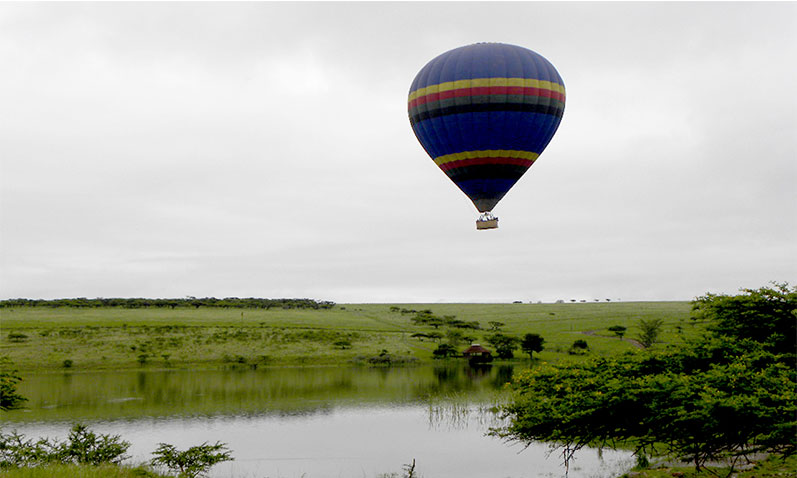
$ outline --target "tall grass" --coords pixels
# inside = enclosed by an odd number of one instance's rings
[[[0,471],[0,477],[7,478],[170,478],[170,475],[162,475],[151,471],[142,467],[133,468],[114,465],[102,465],[98,466],[86,465],[70,465],[54,464],[35,467],[29,467],[4,470]]]

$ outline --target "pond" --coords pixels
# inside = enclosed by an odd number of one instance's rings
[[[542,442],[525,448],[485,435],[489,428],[501,424],[491,410],[500,389],[515,372],[511,366],[476,367],[456,366],[398,368],[330,367],[213,371],[150,371],[43,374],[25,376],[18,391],[29,399],[27,411],[3,412],[3,429],[7,432],[15,429],[28,437],[65,437],[72,422],[81,421],[100,433],[118,434],[131,443],[131,463],[147,461],[159,442],[171,443],[182,449],[205,442],[226,442],[236,460],[213,467],[212,478],[316,478],[400,476],[403,465],[416,461],[416,472],[426,478],[528,478],[565,476],[559,455]],[[615,477],[632,467],[633,460],[629,452],[584,449],[570,467],[568,477]]]

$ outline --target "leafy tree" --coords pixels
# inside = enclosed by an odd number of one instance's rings
[[[497,331],[499,331],[501,327],[502,327],[506,324],[505,323],[498,321],[490,321],[489,320],[488,325],[490,325],[490,330]]]
[[[440,332],[434,331],[429,333],[426,335],[434,341],[438,342],[443,338],[443,334]]]
[[[17,385],[22,379],[12,367],[12,362],[5,356],[0,356],[0,411],[11,410],[21,408],[27,399],[17,392]]]
[[[648,320],[640,319],[639,324],[641,331],[638,339],[640,343],[644,348],[648,348],[657,342],[663,323],[663,319],[652,319]]]
[[[496,356],[502,359],[509,359],[514,358],[514,351],[520,343],[520,339],[516,337],[507,335],[500,333],[495,333],[486,337],[488,343],[495,348]]]
[[[627,329],[626,327],[618,325],[616,325],[608,328],[608,330],[612,332],[622,340],[622,338],[624,335]]]
[[[638,452],[661,451],[679,457],[687,457],[698,469],[708,460],[726,456],[738,457],[757,451],[793,451],[797,445],[795,435],[797,394],[794,368],[759,348],[748,344],[747,353],[738,354],[738,349],[718,364],[705,356],[728,353],[735,345],[727,340],[714,342],[702,350],[693,349],[686,352],[628,354],[618,358],[597,358],[582,364],[538,367],[516,378],[516,397],[507,410],[512,419],[511,426],[499,433],[506,437],[524,441],[538,440],[559,443],[567,460],[577,450],[588,444],[609,445],[616,441],[629,440],[638,444]]]
[[[491,433],[522,442],[536,440],[553,442],[560,446],[566,462],[584,445],[609,446],[618,441],[635,442],[638,454],[663,453],[691,461],[698,470],[709,460],[726,457],[735,461],[753,452],[797,453],[797,374],[792,353],[774,354],[778,341],[772,338],[793,329],[797,315],[792,315],[792,323],[785,323],[773,305],[770,314],[757,312],[758,320],[769,323],[756,325],[757,329],[772,331],[752,338],[737,336],[749,318],[738,315],[736,325],[732,315],[711,318],[710,333],[691,343],[664,351],[647,350],[611,358],[597,357],[582,363],[540,366],[519,375],[515,380],[513,401],[505,409],[511,425]],[[695,301],[701,311],[713,310],[728,298],[708,295]],[[782,301],[773,294],[767,300]]]
[[[709,329],[716,334],[741,339],[750,339],[763,344],[774,353],[797,353],[797,322],[794,317],[797,310],[797,287],[791,287],[786,283],[773,283],[773,287],[763,287],[756,290],[742,289],[742,294],[734,296],[708,294],[698,298],[693,303],[693,319],[709,322]]]
[[[460,331],[451,329],[446,331],[445,336],[449,344],[456,347],[463,341],[464,334]]]
[[[191,447],[184,451],[179,451],[172,445],[164,443],[159,443],[158,448],[152,454],[156,456],[150,461],[153,466],[164,466],[177,473],[180,478],[193,478],[205,475],[213,465],[221,462],[233,460],[231,453],[221,441],[211,446],[206,442],[201,445]]]
[[[524,352],[529,354],[530,359],[533,359],[533,353],[542,351],[544,347],[543,346],[545,340],[538,334],[532,333],[526,333],[521,342],[521,347]]]
[[[437,359],[457,356],[458,352],[455,347],[451,345],[446,343],[441,343],[433,352],[433,358]]]

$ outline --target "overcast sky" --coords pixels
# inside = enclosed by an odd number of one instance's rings
[[[731,293],[777,281],[797,282],[797,3],[409,3],[1,3],[0,17],[0,297],[306,297],[343,302],[479,302],[571,299],[688,300],[708,292]],[[413,135],[406,113],[407,92],[416,72],[434,57],[456,47],[486,40],[522,45],[543,55],[557,67],[567,87],[567,105],[559,131],[541,157],[493,211],[501,220],[498,230],[475,231],[476,209],[425,153]]]

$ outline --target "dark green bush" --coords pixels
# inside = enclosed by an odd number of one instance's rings
[[[170,470],[177,473],[180,478],[194,478],[206,474],[213,465],[221,462],[233,460],[231,453],[223,443],[218,442],[212,446],[206,443],[197,446],[191,447],[184,451],[177,450],[172,444],[160,443],[154,453],[155,457],[151,461],[152,466],[164,466]]]
[[[15,432],[6,435],[0,432],[0,467],[21,467],[36,466],[48,463],[79,464],[99,465],[105,463],[118,464],[127,458],[125,454],[130,446],[130,442],[122,441],[118,435],[98,435],[88,429],[84,424],[74,424],[66,441],[51,440],[46,438],[42,438],[34,442]]]
[[[10,332],[8,335],[8,340],[11,342],[19,343],[21,342],[25,342],[28,338],[29,337],[25,334],[17,332]]]

